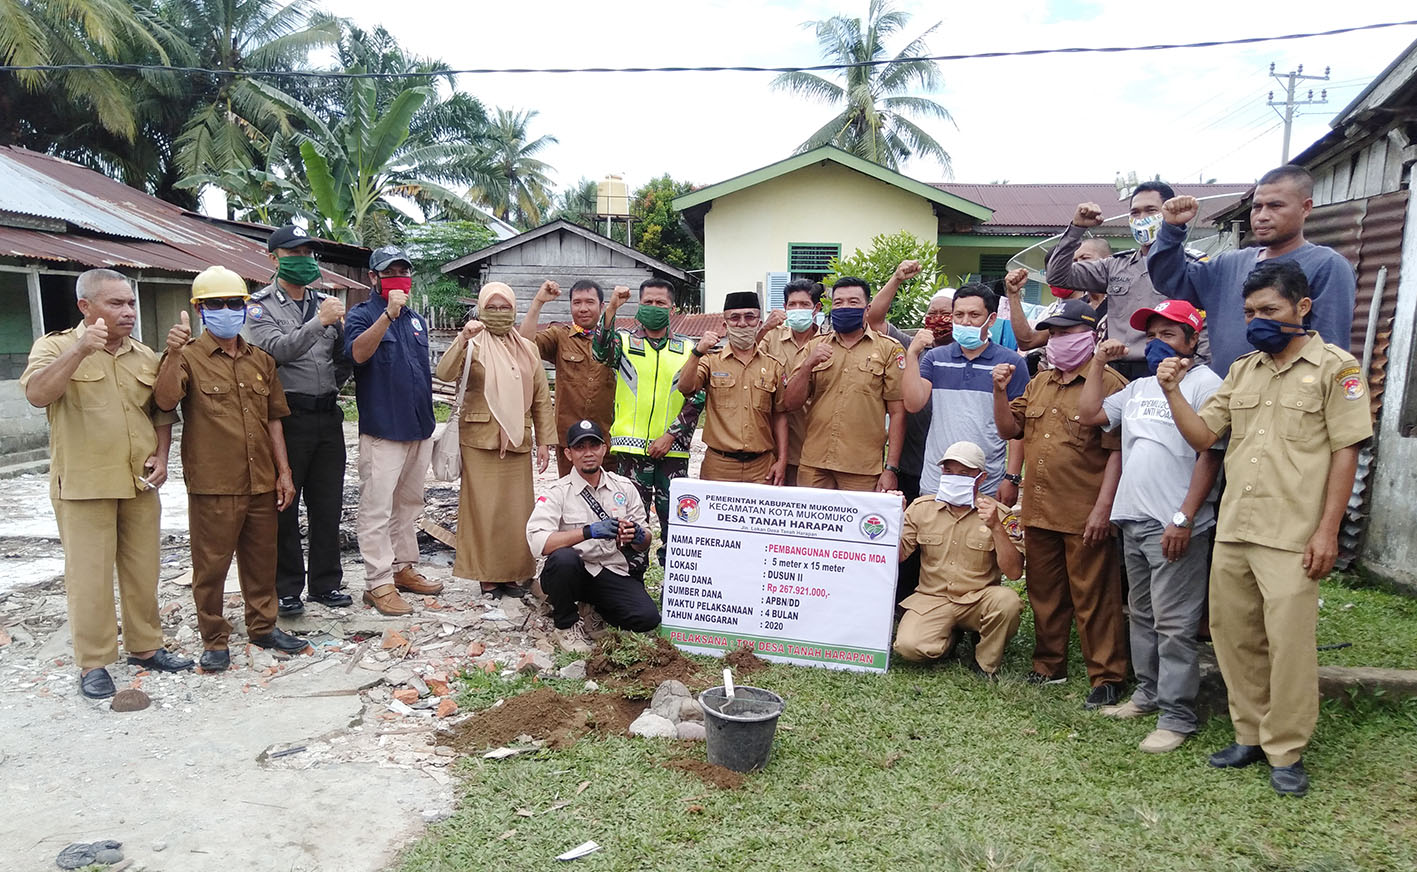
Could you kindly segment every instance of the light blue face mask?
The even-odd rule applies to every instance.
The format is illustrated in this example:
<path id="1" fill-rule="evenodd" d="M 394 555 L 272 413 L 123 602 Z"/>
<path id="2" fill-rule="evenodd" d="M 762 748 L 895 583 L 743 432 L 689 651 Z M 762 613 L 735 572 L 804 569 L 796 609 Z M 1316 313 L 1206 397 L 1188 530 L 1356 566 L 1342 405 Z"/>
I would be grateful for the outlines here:
<path id="1" fill-rule="evenodd" d="M 201 314 L 204 327 L 215 336 L 222 339 L 232 339 L 238 335 L 246 318 L 246 309 L 233 310 L 224 308 L 214 311 L 203 309 Z"/>
<path id="2" fill-rule="evenodd" d="M 984 345 L 988 337 L 988 327 L 979 327 L 955 323 L 953 327 L 953 339 L 958 342 L 963 349 L 974 350 Z"/>
<path id="3" fill-rule="evenodd" d="M 792 309 L 786 311 L 785 322 L 793 332 L 800 333 L 812 328 L 815 321 L 814 312 L 810 309 Z"/>

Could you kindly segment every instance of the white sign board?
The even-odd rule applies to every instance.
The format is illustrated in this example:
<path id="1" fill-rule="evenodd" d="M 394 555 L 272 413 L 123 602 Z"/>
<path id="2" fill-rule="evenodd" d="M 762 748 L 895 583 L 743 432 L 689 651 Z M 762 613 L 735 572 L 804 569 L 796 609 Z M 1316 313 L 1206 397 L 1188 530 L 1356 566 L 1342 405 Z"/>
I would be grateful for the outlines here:
<path id="1" fill-rule="evenodd" d="M 717 482 L 683 478 L 673 480 L 662 607 L 662 634 L 686 652 L 722 655 L 744 646 L 763 658 L 779 662 L 884 673 L 889 661 L 902 512 L 901 498 L 883 494 Z"/>

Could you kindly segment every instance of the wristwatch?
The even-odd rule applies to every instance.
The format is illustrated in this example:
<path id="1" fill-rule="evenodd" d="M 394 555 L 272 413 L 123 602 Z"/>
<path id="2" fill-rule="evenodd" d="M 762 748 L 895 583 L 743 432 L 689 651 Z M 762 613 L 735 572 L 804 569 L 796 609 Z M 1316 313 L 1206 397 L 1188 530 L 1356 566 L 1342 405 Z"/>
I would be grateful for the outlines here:
<path id="1" fill-rule="evenodd" d="M 1003 479 L 1019 486 L 1022 482 L 1023 478 L 1022 474 L 1008 473 L 1007 472 L 1003 475 Z"/>
<path id="2" fill-rule="evenodd" d="M 899 475 L 901 470 L 899 466 L 886 463 L 888 464 L 884 464 L 884 470 L 890 472 L 894 474 Z"/>
<path id="3" fill-rule="evenodd" d="M 1178 511 L 1172 516 L 1171 523 L 1175 526 L 1182 529 L 1190 529 L 1193 525 L 1193 519 L 1189 517 L 1182 511 Z"/>

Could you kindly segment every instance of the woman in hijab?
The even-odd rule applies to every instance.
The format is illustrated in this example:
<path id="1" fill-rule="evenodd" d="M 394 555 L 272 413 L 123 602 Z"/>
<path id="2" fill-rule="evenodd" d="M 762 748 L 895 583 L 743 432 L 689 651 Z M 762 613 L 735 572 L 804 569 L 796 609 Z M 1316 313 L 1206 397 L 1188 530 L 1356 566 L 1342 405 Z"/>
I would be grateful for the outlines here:
<path id="1" fill-rule="evenodd" d="M 478 317 L 468 322 L 438 364 L 436 375 L 440 380 L 456 382 L 462 376 L 465 354 L 473 355 L 460 416 L 461 476 L 454 576 L 479 580 L 484 594 L 529 583 L 536 565 L 526 543 L 525 526 L 533 507 L 533 472 L 529 457 L 535 432 L 537 472 L 544 472 L 557 439 L 548 382 L 537 348 L 515 330 L 516 295 L 508 285 L 495 281 L 484 286 L 478 297 Z"/>

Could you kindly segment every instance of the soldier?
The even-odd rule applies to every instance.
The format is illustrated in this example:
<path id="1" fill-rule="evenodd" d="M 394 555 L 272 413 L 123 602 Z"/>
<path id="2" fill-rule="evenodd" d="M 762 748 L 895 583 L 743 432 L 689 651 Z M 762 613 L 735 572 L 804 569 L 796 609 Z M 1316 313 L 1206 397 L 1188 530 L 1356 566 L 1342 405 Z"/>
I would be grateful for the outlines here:
<path id="1" fill-rule="evenodd" d="M 165 651 L 157 601 L 160 508 L 157 490 L 166 479 L 172 425 L 176 415 L 157 409 L 151 388 L 159 365 L 156 353 L 130 338 L 137 320 L 135 292 L 125 275 L 101 268 L 79 275 L 76 284 L 77 305 L 84 319 L 80 326 L 41 337 L 35 342 L 20 383 L 30 404 L 46 409 L 50 430 L 50 493 L 65 557 L 64 583 L 76 666 L 80 669 L 80 693 L 94 699 L 113 697 L 116 688 L 105 666 L 119 657 L 112 580 L 116 568 L 121 603 L 123 639 L 130 664 L 159 671 L 189 670 L 194 663 Z"/>
<path id="2" fill-rule="evenodd" d="M 545 304 L 559 298 L 561 291 L 559 284 L 550 280 L 543 282 L 518 329 L 522 336 L 535 343 L 543 360 L 554 362 L 556 375 L 554 398 L 557 430 L 563 432 L 582 419 L 594 420 L 603 430 L 608 430 L 614 418 L 616 372 L 596 362 L 591 351 L 598 330 L 605 296 L 600 284 L 583 278 L 572 285 L 570 292 L 571 325 L 555 324 L 544 329 L 538 329 L 540 311 Z M 565 476 L 571 469 L 570 460 L 561 451 L 557 456 L 559 474 Z"/>
<path id="3" fill-rule="evenodd" d="M 321 247 L 300 228 L 289 224 L 274 231 L 268 239 L 268 255 L 277 268 L 276 278 L 265 288 L 252 295 L 244 334 L 251 343 L 274 357 L 291 414 L 281 421 L 296 495 L 290 506 L 280 512 L 276 542 L 278 613 L 296 615 L 304 610 L 300 595 L 308 587 L 307 600 L 332 607 L 348 607 L 353 600 L 342 589 L 339 536 L 346 458 L 342 415 L 336 395 L 351 373 L 343 345 L 343 302 L 308 287 L 319 279 L 320 269 L 316 260 Z M 302 551 L 299 509 L 303 493 L 309 530 L 309 571 Z"/>
<path id="4" fill-rule="evenodd" d="M 679 373 L 678 388 L 688 398 L 706 384 L 706 421 L 703 438 L 709 451 L 702 464 L 700 479 L 782 485 L 787 471 L 787 420 L 781 409 L 784 364 L 755 346 L 761 316 L 757 294 L 745 291 L 727 294 L 724 306 L 727 347 L 716 353 L 710 353 L 721 337 L 713 331 L 706 332 Z"/>
<path id="5" fill-rule="evenodd" d="M 240 338 L 248 295 L 244 280 L 231 270 L 213 265 L 194 278 L 191 299 L 206 329 L 193 341 L 186 310 L 170 331 L 154 389 L 157 407 L 170 410 L 181 404 L 184 424 L 182 454 L 189 506 L 193 593 L 204 650 L 198 663 L 205 672 L 226 670 L 230 664 L 228 645 L 231 626 L 223 614 L 225 580 L 235 552 L 249 643 L 293 654 L 305 650 L 309 643 L 278 629 L 275 581 L 276 556 L 270 545 L 276 535 L 277 513 L 293 503 L 294 490 L 280 421 L 288 412 L 273 358 Z"/>
<path id="6" fill-rule="evenodd" d="M 1156 373 L 1177 426 L 1193 450 L 1204 452 L 1228 434 L 1224 463 L 1227 482 L 1220 506 L 1210 578 L 1211 630 L 1228 697 L 1236 741 L 1208 759 L 1213 768 L 1239 768 L 1267 759 L 1272 789 L 1282 795 L 1304 796 L 1310 783 L 1301 758 L 1316 724 L 1319 706 L 1316 646 L 1317 584 L 1332 568 L 1338 552 L 1338 538 L 1355 478 L 1360 444 L 1372 436 L 1371 412 L 1359 366 L 1350 354 L 1301 326 L 1313 308 L 1305 265 L 1289 260 L 1261 265 L 1247 276 L 1242 289 L 1248 341 L 1257 351 L 1239 357 L 1220 386 L 1197 413 L 1188 403 L 1182 381 L 1190 365 L 1185 358 L 1171 357 L 1161 363 Z"/>
<path id="7" fill-rule="evenodd" d="M 617 285 L 602 316 L 600 328 L 591 344 L 594 359 L 617 373 L 614 423 L 611 429 L 610 451 L 618 460 L 619 474 L 634 481 L 646 506 L 653 504 L 660 522 L 661 542 L 655 556 L 663 566 L 667 533 L 670 480 L 687 475 L 689 448 L 705 401 L 703 390 L 687 399 L 677 389 L 678 374 L 691 356 L 692 345 L 682 337 L 672 336 L 669 328 L 672 309 L 672 286 L 666 279 L 650 278 L 641 283 L 636 318 L 639 325 L 634 331 L 615 331 L 615 313 L 629 300 L 630 288 Z M 632 574 L 643 574 L 642 566 L 631 566 Z"/>

